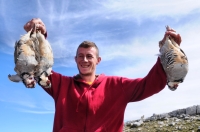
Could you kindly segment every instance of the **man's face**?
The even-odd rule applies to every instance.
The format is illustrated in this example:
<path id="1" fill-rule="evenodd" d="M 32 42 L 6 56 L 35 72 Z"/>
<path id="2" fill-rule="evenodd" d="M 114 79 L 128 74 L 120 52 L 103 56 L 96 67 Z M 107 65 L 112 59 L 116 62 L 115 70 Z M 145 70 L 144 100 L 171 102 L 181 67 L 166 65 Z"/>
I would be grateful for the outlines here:
<path id="1" fill-rule="evenodd" d="M 75 56 L 75 60 L 77 64 L 78 69 L 80 74 L 85 76 L 89 76 L 94 74 L 95 75 L 96 66 L 101 60 L 101 58 L 99 57 L 97 57 L 97 51 L 94 47 L 84 48 L 80 47 L 79 49 L 78 47 L 76 58 Z"/>

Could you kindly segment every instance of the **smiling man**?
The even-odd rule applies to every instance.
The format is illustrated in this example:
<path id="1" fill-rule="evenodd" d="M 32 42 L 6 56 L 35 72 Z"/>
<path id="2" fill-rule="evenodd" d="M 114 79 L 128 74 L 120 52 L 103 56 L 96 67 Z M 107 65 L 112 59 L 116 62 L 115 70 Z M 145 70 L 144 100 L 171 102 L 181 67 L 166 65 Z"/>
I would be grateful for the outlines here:
<path id="1" fill-rule="evenodd" d="M 161 91 L 165 87 L 167 79 L 159 58 L 155 64 L 149 72 L 144 78 L 138 78 L 132 79 L 124 77 L 114 76 L 107 76 L 103 74 L 96 75 L 96 66 L 100 63 L 101 59 L 99 56 L 99 51 L 95 43 L 88 41 L 83 41 L 79 46 L 76 54 L 75 59 L 79 72 L 76 76 L 71 77 L 60 74 L 54 71 L 51 72 L 54 73 L 48 77 L 52 83 L 51 88 L 43 88 L 48 94 L 52 96 L 55 102 L 55 112 L 54 121 L 53 132 L 122 132 L 123 128 L 123 122 L 125 109 L 128 103 L 142 100 L 155 94 Z M 46 37 L 47 34 L 45 26 L 41 19 L 36 18 L 31 20 L 25 24 L 24 29 L 27 31 L 29 31 L 35 23 L 37 27 Z M 171 35 L 177 43 L 181 44 L 181 37 L 174 30 L 170 30 L 165 33 L 163 41 L 167 35 Z"/>
<path id="2" fill-rule="evenodd" d="M 79 74 L 83 80 L 85 80 L 87 83 L 92 84 L 92 83 L 95 79 L 95 77 L 96 65 L 100 63 L 101 59 L 101 57 L 99 57 L 99 52 L 98 48 L 95 44 L 95 43 L 89 41 L 85 41 L 81 43 L 78 48 L 77 51 L 75 58 L 79 72 Z"/>

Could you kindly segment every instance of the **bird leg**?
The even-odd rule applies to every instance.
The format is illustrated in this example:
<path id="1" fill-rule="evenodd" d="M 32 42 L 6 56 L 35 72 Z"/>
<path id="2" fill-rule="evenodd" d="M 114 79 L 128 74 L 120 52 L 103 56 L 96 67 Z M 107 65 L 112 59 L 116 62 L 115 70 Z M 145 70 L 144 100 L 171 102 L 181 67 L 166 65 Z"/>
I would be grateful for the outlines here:
<path id="1" fill-rule="evenodd" d="M 46 88 L 50 88 L 51 87 L 51 83 L 49 79 L 48 80 L 48 75 L 45 71 L 43 72 L 42 72 L 38 79 L 38 84 Z"/>

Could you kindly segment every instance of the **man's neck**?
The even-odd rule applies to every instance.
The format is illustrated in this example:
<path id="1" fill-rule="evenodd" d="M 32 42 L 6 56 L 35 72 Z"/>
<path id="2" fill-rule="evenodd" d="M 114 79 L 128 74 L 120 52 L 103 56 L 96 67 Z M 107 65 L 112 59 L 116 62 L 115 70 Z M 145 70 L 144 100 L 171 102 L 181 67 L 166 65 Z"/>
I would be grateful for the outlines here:
<path id="1" fill-rule="evenodd" d="M 96 78 L 95 74 L 93 75 L 85 75 L 79 74 L 84 81 L 87 82 L 93 82 L 95 79 Z"/>

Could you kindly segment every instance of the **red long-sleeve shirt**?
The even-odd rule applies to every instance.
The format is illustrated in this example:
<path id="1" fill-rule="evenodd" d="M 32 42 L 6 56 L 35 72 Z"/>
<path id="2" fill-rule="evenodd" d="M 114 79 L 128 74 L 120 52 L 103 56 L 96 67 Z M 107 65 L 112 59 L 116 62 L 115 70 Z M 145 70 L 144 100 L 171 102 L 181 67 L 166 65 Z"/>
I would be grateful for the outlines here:
<path id="1" fill-rule="evenodd" d="M 55 112 L 53 132 L 122 132 L 123 128 L 124 113 L 126 107 L 129 102 L 139 101 L 148 97 L 160 91 L 165 87 L 166 83 L 166 75 L 158 58 L 157 62 L 150 71 L 147 76 L 143 78 L 131 79 L 126 78 L 122 77 L 112 76 L 106 76 L 102 74 L 98 76 L 91 86 L 86 83 L 78 76 L 70 77 L 59 74 L 55 72 L 49 77 L 52 83 L 52 87 L 48 89 L 43 88 L 52 96 L 55 102 Z"/>

